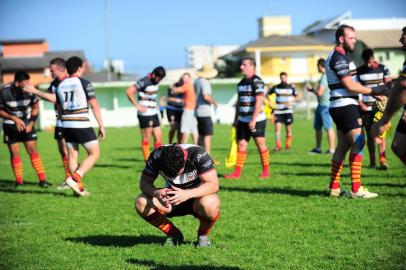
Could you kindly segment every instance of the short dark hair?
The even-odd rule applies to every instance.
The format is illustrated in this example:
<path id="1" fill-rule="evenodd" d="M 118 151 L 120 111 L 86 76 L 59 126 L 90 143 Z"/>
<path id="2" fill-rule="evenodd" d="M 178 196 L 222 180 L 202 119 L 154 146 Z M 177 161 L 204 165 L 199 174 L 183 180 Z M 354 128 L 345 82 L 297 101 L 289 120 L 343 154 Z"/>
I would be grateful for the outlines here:
<path id="1" fill-rule="evenodd" d="M 281 72 L 279 76 L 280 76 L 280 77 L 284 75 L 287 76 L 287 73 L 285 72 Z"/>
<path id="2" fill-rule="evenodd" d="M 362 55 L 362 59 L 365 61 L 363 62 L 367 62 L 371 57 L 374 57 L 374 53 L 372 49 L 368 48 L 367 48 L 363 50 Z"/>
<path id="3" fill-rule="evenodd" d="M 158 77 L 162 79 L 166 76 L 166 72 L 164 68 L 165 67 L 159 66 L 153 69 L 155 70 L 152 71 L 152 75 L 153 73 L 155 77 Z"/>
<path id="4" fill-rule="evenodd" d="M 342 25 L 336 30 L 335 35 L 336 43 L 340 42 L 339 41 L 339 37 L 344 36 L 345 36 L 345 29 L 352 29 L 350 30 L 355 31 L 354 27 L 347 25 L 344 24 Z"/>
<path id="5" fill-rule="evenodd" d="M 402 32 L 406 33 L 406 26 L 402 28 Z"/>
<path id="6" fill-rule="evenodd" d="M 320 58 L 319 60 L 318 58 L 317 64 L 324 68 L 325 66 L 326 60 L 324 58 Z"/>
<path id="7" fill-rule="evenodd" d="M 73 56 L 68 59 L 66 63 L 67 72 L 71 75 L 77 72 L 79 68 L 83 66 L 83 60 L 80 58 L 76 56 Z"/>
<path id="8" fill-rule="evenodd" d="M 243 57 L 241 61 L 241 63 L 246 60 L 248 60 L 252 66 L 256 67 L 256 62 L 254 58 L 250 57 Z"/>
<path id="9" fill-rule="evenodd" d="M 17 71 L 14 76 L 14 81 L 17 82 L 21 82 L 25 80 L 29 80 L 30 79 L 30 75 L 27 72 L 23 71 Z"/>
<path id="10" fill-rule="evenodd" d="M 66 68 L 66 61 L 62 58 L 58 57 L 56 58 L 55 58 L 50 61 L 50 65 L 56 65 L 63 68 Z"/>
<path id="11" fill-rule="evenodd" d="M 183 152 L 179 145 L 175 144 L 174 144 L 167 146 L 163 146 L 161 152 L 159 159 L 161 170 L 165 175 L 166 176 L 173 178 L 177 176 L 178 175 L 180 170 L 184 167 L 185 163 L 184 153 Z"/>

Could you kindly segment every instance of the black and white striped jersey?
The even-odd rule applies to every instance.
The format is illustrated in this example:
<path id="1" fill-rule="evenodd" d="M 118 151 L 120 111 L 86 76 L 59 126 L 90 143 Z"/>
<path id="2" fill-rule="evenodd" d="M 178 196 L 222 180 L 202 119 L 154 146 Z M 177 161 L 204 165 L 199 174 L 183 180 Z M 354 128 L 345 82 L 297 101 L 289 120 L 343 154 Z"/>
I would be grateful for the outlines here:
<path id="1" fill-rule="evenodd" d="M 254 111 L 256 102 L 256 97 L 264 94 L 265 90 L 264 87 L 264 83 L 260 77 L 255 74 L 252 78 L 248 78 L 244 77 L 237 85 L 238 94 L 239 116 L 238 120 L 242 122 L 250 122 L 252 118 L 252 115 Z M 263 110 L 263 104 L 262 108 L 260 113 L 255 121 L 262 121 L 266 119 L 266 116 Z"/>
<path id="2" fill-rule="evenodd" d="M 138 101 L 139 104 L 146 107 L 147 108 L 146 112 L 142 112 L 138 111 L 138 115 L 147 116 L 158 114 L 157 101 L 157 96 L 159 87 L 157 83 L 151 81 L 150 76 L 145 76 L 136 82 L 134 85 L 137 89 Z"/>
<path id="3" fill-rule="evenodd" d="M 169 178 L 164 175 L 161 170 L 160 158 L 161 152 L 164 147 L 168 147 L 168 145 L 161 146 L 153 151 L 146 162 L 146 165 L 142 173 L 155 179 L 159 174 L 165 179 L 167 186 L 175 186 L 183 189 L 187 189 L 196 187 L 201 184 L 200 175 L 201 175 L 213 169 L 214 169 L 214 163 L 212 159 L 205 149 L 199 146 L 190 144 L 180 144 L 179 146 L 185 150 L 186 150 L 185 159 L 185 167 L 183 173 L 174 178 Z"/>
<path id="4" fill-rule="evenodd" d="M 358 94 L 352 93 L 347 90 L 342 83 L 341 79 L 348 76 L 351 76 L 353 81 L 358 81 L 356 67 L 353 61 L 348 57 L 343 49 L 336 47 L 332 53 L 328 57 L 326 61 L 326 72 L 328 83 L 330 90 L 330 107 L 341 107 L 353 104 L 358 106 Z"/>
<path id="5" fill-rule="evenodd" d="M 89 107 L 88 100 L 95 98 L 95 90 L 91 83 L 84 79 L 77 76 L 70 76 L 62 81 L 59 85 L 56 92 L 57 100 L 58 103 L 61 104 L 62 110 L 62 122 L 63 128 L 87 128 L 92 126 L 90 122 L 89 115 Z"/>
<path id="6" fill-rule="evenodd" d="M 385 66 L 376 62 L 370 67 L 366 65 L 357 68 L 357 73 L 358 81 L 365 86 L 370 87 L 374 87 L 379 85 L 383 85 L 385 83 L 385 79 L 390 77 L 390 73 L 389 69 Z M 368 95 L 362 94 L 362 101 L 368 107 L 368 111 L 372 111 L 372 106 L 376 100 L 372 95 Z"/>
<path id="7" fill-rule="evenodd" d="M 39 101 L 38 97 L 32 94 L 24 92 L 21 88 L 16 87 L 13 82 L 13 84 L 9 84 L 4 86 L 0 91 L 0 109 L 8 113 L 8 114 L 16 116 L 22 120 L 27 123 L 30 119 L 32 110 L 31 106 L 35 104 Z M 13 125 L 16 123 L 9 119 L 5 119 L 3 123 Z"/>
<path id="8" fill-rule="evenodd" d="M 50 93 L 56 94 L 56 91 L 61 81 L 57 78 L 53 80 L 47 90 L 49 94 Z M 54 107 L 55 112 L 56 116 L 56 127 L 62 127 L 61 112 L 58 111 L 58 105 L 55 104 Z"/>
<path id="9" fill-rule="evenodd" d="M 293 103 L 297 94 L 294 85 L 291 84 L 281 83 L 275 86 L 274 86 L 268 91 L 268 95 L 273 94 L 277 95 L 276 96 L 276 107 L 273 112 L 275 113 L 273 114 L 280 114 L 293 113 L 292 106 L 293 108 Z"/>

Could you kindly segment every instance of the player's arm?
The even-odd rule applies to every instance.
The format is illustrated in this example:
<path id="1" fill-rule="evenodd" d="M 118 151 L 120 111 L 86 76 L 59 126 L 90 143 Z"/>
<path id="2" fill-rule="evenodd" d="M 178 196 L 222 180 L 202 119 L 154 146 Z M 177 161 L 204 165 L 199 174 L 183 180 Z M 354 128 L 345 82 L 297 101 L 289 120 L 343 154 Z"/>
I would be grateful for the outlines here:
<path id="1" fill-rule="evenodd" d="M 203 94 L 203 99 L 210 104 L 212 104 L 216 107 L 218 107 L 218 103 L 217 102 L 211 95 L 207 94 Z"/>
<path id="2" fill-rule="evenodd" d="M 406 104 L 406 80 L 404 79 L 400 79 L 395 82 L 395 83 L 392 89 L 389 97 L 388 102 L 381 120 L 383 124 L 387 124 L 397 111 L 405 104 Z"/>
<path id="3" fill-rule="evenodd" d="M 185 93 L 187 91 L 188 91 L 189 88 L 185 86 L 185 84 L 180 85 L 182 86 L 177 87 L 174 85 L 170 86 L 170 89 L 172 94 L 176 94 Z"/>
<path id="4" fill-rule="evenodd" d="M 39 114 L 39 101 L 37 100 L 38 101 L 31 105 L 31 115 L 29 121 L 29 122 L 25 127 L 25 132 L 27 133 L 31 132 L 35 124 L 37 118 Z"/>
<path id="5" fill-rule="evenodd" d="M 141 112 L 145 112 L 147 108 L 144 106 L 140 105 L 137 101 L 135 97 L 137 93 L 138 90 L 136 86 L 135 85 L 131 85 L 133 86 L 128 87 L 126 93 L 127 96 L 129 100 L 137 110 Z"/>
<path id="6" fill-rule="evenodd" d="M 160 210 L 165 212 L 170 210 L 171 206 L 168 200 L 168 196 L 167 192 L 171 190 L 172 189 L 167 188 L 163 188 L 159 189 L 154 186 L 154 183 L 157 177 L 158 176 L 151 176 L 144 173 L 142 173 L 140 183 L 140 188 L 143 194 L 147 195 L 147 197 L 151 198 L 154 205 L 154 206 Z"/>
<path id="7" fill-rule="evenodd" d="M 100 106 L 96 98 L 91 98 L 87 100 L 92 110 L 92 112 L 98 124 L 99 128 L 99 137 L 103 140 L 105 139 L 106 135 L 103 123 L 102 118 L 100 107 Z"/>
<path id="8" fill-rule="evenodd" d="M 183 202 L 192 198 L 199 198 L 213 194 L 219 191 L 219 185 L 218 178 L 216 170 L 213 168 L 199 175 L 200 179 L 202 183 L 198 187 L 190 189 L 186 189 L 186 190 L 172 186 L 172 190 L 167 192 L 169 196 L 168 202 L 171 204 L 177 205 Z"/>
<path id="9" fill-rule="evenodd" d="M 18 131 L 20 131 L 20 132 L 25 130 L 25 123 L 21 119 L 16 116 L 9 113 L 5 110 L 0 108 L 0 117 L 4 119 L 12 120 L 16 125 Z"/>
<path id="10" fill-rule="evenodd" d="M 29 85 L 23 88 L 23 90 L 24 92 L 33 94 L 47 101 L 55 104 L 56 102 L 56 94 L 54 93 L 49 93 L 41 91 L 33 86 L 34 85 L 30 84 Z"/>

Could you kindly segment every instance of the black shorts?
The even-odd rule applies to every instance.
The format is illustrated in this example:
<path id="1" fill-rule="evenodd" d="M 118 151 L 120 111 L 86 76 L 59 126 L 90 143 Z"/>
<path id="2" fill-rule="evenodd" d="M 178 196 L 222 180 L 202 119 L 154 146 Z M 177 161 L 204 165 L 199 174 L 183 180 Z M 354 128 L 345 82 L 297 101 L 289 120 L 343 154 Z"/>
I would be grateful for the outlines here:
<path id="1" fill-rule="evenodd" d="M 29 141 L 33 141 L 37 140 L 37 136 L 35 128 L 33 128 L 31 132 L 27 133 L 23 131 L 23 132 L 18 131 L 16 125 L 4 124 L 3 123 L 4 139 L 4 143 L 7 144 L 12 144 L 16 143 Z"/>
<path id="2" fill-rule="evenodd" d="M 406 134 L 406 120 L 404 120 L 406 117 L 406 112 L 403 112 L 402 116 L 397 126 L 396 131 L 397 132 L 404 134 Z"/>
<path id="3" fill-rule="evenodd" d="M 172 205 L 172 211 L 168 214 L 165 216 L 170 217 L 183 216 L 187 215 L 191 215 L 196 216 L 193 210 L 193 204 L 195 199 L 193 198 L 194 199 L 190 199 L 178 205 Z"/>
<path id="4" fill-rule="evenodd" d="M 370 131 L 371 128 L 374 122 L 373 123 L 375 112 L 376 111 L 362 111 L 361 109 L 361 116 L 363 125 L 365 128 L 365 130 Z"/>
<path id="5" fill-rule="evenodd" d="M 176 110 L 168 109 L 167 107 L 167 116 L 168 122 L 172 124 L 172 123 L 176 123 L 180 124 L 183 111 L 184 110 Z"/>
<path id="6" fill-rule="evenodd" d="M 286 113 L 282 114 L 275 114 L 275 123 L 281 123 L 287 125 L 293 124 L 293 114 L 291 113 Z"/>
<path id="7" fill-rule="evenodd" d="M 97 138 L 93 128 L 89 127 L 90 128 L 63 128 L 62 133 L 63 133 L 63 137 L 67 143 L 71 143 L 84 144 L 88 142 L 97 140 Z"/>
<path id="8" fill-rule="evenodd" d="M 197 117 L 198 127 L 198 134 L 204 136 L 213 135 L 213 125 L 212 118 L 210 117 Z"/>
<path id="9" fill-rule="evenodd" d="M 61 127 L 55 127 L 54 132 L 54 139 L 57 140 L 62 140 L 64 138 L 63 135 L 63 128 Z"/>
<path id="10" fill-rule="evenodd" d="M 265 137 L 266 121 L 267 120 L 263 120 L 263 121 L 256 122 L 255 131 L 251 131 L 248 127 L 248 123 L 244 122 L 238 121 L 237 126 L 237 141 L 244 139 L 248 142 L 250 140 L 251 136 L 255 138 L 256 137 Z"/>
<path id="11" fill-rule="evenodd" d="M 137 115 L 139 122 L 140 128 L 142 128 L 142 129 L 151 127 L 151 128 L 160 126 L 160 123 L 159 118 L 157 114 L 149 116 L 147 116 Z"/>
<path id="12" fill-rule="evenodd" d="M 359 106 L 357 105 L 348 105 L 348 106 L 332 108 L 329 109 L 330 114 L 334 121 L 338 130 L 342 131 L 345 135 L 346 134 L 351 130 L 364 127 L 363 126 L 361 114 L 361 110 Z"/>

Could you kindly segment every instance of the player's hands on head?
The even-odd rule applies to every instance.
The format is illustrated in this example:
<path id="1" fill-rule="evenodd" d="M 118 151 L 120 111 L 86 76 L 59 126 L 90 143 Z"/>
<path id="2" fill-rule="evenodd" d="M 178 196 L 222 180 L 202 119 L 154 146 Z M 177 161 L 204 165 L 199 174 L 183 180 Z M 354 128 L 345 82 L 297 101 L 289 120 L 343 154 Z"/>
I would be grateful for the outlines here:
<path id="1" fill-rule="evenodd" d="M 178 205 L 187 200 L 190 199 L 189 192 L 186 190 L 172 186 L 172 190 L 168 191 L 167 193 L 169 196 L 168 202 L 171 204 L 176 205 Z"/>

